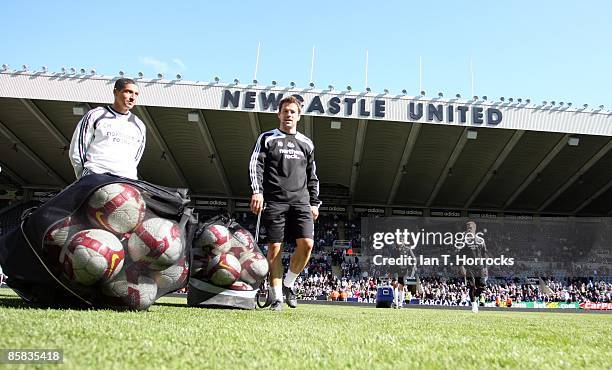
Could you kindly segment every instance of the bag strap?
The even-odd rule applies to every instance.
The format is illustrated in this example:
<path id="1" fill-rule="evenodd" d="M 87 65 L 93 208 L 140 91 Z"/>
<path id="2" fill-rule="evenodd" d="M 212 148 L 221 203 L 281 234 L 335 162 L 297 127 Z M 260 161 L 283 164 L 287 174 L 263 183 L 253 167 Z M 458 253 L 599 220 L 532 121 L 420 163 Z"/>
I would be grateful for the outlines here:
<path id="1" fill-rule="evenodd" d="M 76 293 L 67 286 L 60 281 L 48 268 L 36 250 L 32 245 L 24 230 L 23 226 L 25 221 L 23 219 L 20 225 L 21 232 L 26 242 L 30 248 L 41 264 L 48 273 L 58 284 L 84 303 L 90 306 L 93 306 L 93 304 Z"/>

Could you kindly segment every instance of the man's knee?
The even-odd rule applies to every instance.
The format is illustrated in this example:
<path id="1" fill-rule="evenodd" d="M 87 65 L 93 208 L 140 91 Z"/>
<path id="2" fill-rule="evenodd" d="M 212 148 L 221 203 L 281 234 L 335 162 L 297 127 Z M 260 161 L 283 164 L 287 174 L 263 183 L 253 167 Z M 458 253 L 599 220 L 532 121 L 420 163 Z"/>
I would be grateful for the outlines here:
<path id="1" fill-rule="evenodd" d="M 297 246 L 301 248 L 301 249 L 305 249 L 306 251 L 311 252 L 314 246 L 314 242 L 313 239 L 307 238 L 300 238 L 296 240 L 297 244 Z"/>
<path id="2" fill-rule="evenodd" d="M 280 254 L 282 243 L 270 243 L 268 246 L 267 259 L 270 264 L 275 260 L 280 257 L 281 253 Z"/>

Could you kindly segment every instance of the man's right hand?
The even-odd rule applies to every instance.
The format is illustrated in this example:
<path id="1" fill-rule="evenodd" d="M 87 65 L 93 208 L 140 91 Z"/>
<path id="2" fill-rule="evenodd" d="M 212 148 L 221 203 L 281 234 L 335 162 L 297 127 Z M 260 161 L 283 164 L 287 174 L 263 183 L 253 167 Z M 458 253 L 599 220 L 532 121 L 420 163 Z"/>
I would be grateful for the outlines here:
<path id="1" fill-rule="evenodd" d="M 251 211 L 255 214 L 259 214 L 262 210 L 264 201 L 263 196 L 263 194 L 259 193 L 257 194 L 253 194 L 251 198 L 250 207 Z"/>

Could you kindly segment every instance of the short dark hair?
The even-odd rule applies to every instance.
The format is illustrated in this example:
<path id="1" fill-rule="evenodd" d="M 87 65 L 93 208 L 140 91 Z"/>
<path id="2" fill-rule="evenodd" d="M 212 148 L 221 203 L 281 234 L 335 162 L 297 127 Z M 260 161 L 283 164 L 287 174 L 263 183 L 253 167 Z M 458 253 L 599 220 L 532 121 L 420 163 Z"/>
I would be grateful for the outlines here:
<path id="1" fill-rule="evenodd" d="M 281 112 L 285 104 L 296 104 L 298 108 L 298 113 L 301 113 L 301 103 L 296 97 L 292 95 L 293 96 L 286 97 L 281 100 L 279 104 L 279 112 Z"/>
<path id="2" fill-rule="evenodd" d="M 136 83 L 133 79 L 127 78 L 121 78 L 116 81 L 114 86 L 114 90 L 122 91 L 127 84 L 136 84 Z"/>

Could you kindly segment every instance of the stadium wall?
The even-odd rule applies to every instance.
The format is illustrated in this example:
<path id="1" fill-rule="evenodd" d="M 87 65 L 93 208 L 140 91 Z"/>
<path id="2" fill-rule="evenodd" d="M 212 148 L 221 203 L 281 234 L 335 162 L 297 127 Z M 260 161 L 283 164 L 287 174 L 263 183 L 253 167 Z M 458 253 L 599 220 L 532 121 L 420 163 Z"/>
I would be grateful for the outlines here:
<path id="1" fill-rule="evenodd" d="M 578 109 L 566 105 L 532 104 L 525 101 L 488 101 L 483 98 L 466 100 L 461 98 L 449 99 L 364 92 L 324 90 L 255 85 L 229 84 L 140 78 L 136 79 L 141 89 L 139 104 L 149 106 L 273 113 L 280 96 L 297 95 L 304 101 L 305 114 L 326 117 L 393 121 L 523 130 L 612 136 L 612 112 L 600 109 L 592 110 L 582 107 Z M 102 103 L 111 103 L 112 97 L 109 91 L 117 77 L 77 74 L 49 74 L 26 72 L 5 71 L 0 73 L 0 97 Z"/>

